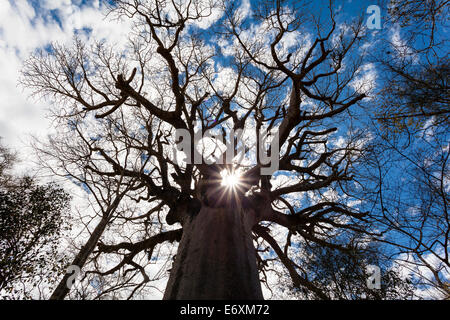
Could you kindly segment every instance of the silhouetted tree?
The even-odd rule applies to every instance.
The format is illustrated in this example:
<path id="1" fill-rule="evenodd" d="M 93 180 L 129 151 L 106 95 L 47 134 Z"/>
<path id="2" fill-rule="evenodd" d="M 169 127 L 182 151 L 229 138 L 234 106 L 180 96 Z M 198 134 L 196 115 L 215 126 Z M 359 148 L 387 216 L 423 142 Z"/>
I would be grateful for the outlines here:
<path id="1" fill-rule="evenodd" d="M 263 299 L 260 276 L 265 273 L 266 262 L 275 259 L 284 265 L 297 288 L 304 288 L 323 300 L 330 298 L 326 292 L 314 284 L 290 258 L 306 242 L 341 251 L 353 250 L 362 244 L 353 242 L 334 243 L 335 234 L 357 233 L 372 237 L 371 218 L 350 202 L 359 182 L 354 180 L 354 173 L 366 149 L 366 135 L 348 125 L 350 108 L 367 97 L 366 84 L 359 79 L 364 59 L 351 53 L 364 40 L 362 20 L 337 24 L 331 2 L 326 11 L 311 15 L 312 10 L 308 5 L 278 1 L 259 4 L 250 15 L 248 8 L 227 2 L 191 0 L 187 2 L 165 1 L 114 1 L 109 15 L 120 19 L 131 19 L 134 26 L 125 49 L 103 41 L 94 43 L 78 38 L 71 47 L 56 44 L 35 54 L 24 65 L 22 83 L 37 95 L 54 100 L 53 116 L 58 132 L 49 143 L 47 154 L 57 159 L 53 170 L 61 175 L 70 172 L 83 172 L 83 184 L 93 187 L 99 180 L 116 181 L 126 192 L 127 201 L 136 209 L 122 211 L 103 234 L 91 256 L 91 264 L 85 274 L 95 274 L 108 279 L 109 287 L 103 293 L 130 298 L 142 291 L 151 280 L 162 278 L 174 257 L 164 299 Z M 207 162 L 218 149 L 201 153 L 199 148 L 212 146 L 195 140 L 195 131 L 215 133 L 246 128 L 251 134 L 244 135 L 226 150 L 236 152 L 238 143 L 251 147 L 253 141 L 279 163 L 276 171 L 267 176 L 261 172 L 269 166 L 258 156 L 252 161 L 221 164 L 217 161 Z M 176 161 L 174 150 L 179 130 L 190 133 L 190 147 L 184 156 L 201 154 L 202 164 Z M 265 143 L 251 137 L 270 129 L 278 133 L 280 150 L 278 154 L 274 142 L 269 151 Z M 161 272 L 149 274 L 149 268 L 164 258 Z M 175 257 L 167 243 L 179 242 Z M 236 183 L 224 184 L 224 175 L 232 176 Z M 264 246 L 273 254 L 269 256 L 263 254 Z M 279 242 L 289 243 L 280 251 Z M 268 142 L 276 141 L 273 132 Z M 132 281 L 137 274 L 142 281 Z"/>

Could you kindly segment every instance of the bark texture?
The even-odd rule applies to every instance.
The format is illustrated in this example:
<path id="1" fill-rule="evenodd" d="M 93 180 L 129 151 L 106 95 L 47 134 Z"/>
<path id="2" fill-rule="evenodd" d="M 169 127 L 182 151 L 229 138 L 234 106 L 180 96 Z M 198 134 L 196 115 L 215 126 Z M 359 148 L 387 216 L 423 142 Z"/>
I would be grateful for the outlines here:
<path id="1" fill-rule="evenodd" d="M 183 234 L 173 266 L 165 293 L 164 299 L 263 299 L 256 261 L 256 254 L 252 240 L 252 229 L 254 222 L 254 211 L 247 212 L 240 206 L 227 206 L 216 208 L 203 205 L 198 214 L 183 222 Z"/>

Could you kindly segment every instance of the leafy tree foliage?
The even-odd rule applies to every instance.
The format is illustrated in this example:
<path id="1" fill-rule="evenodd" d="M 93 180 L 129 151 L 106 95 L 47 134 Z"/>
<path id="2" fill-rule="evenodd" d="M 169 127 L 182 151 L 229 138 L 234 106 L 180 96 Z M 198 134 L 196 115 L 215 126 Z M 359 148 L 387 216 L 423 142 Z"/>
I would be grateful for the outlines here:
<path id="1" fill-rule="evenodd" d="M 414 297 L 414 287 L 410 279 L 404 279 L 400 273 L 383 258 L 379 248 L 374 245 L 371 247 L 344 253 L 328 248 L 320 247 L 316 246 L 309 249 L 314 256 L 308 267 L 315 276 L 314 281 L 320 283 L 320 286 L 329 291 L 329 295 L 336 299 L 356 300 L 363 299 L 383 300 L 388 299 L 410 299 Z M 381 289 L 370 289 L 367 283 L 369 274 L 368 267 L 376 266 L 380 268 L 380 279 Z"/>
<path id="2" fill-rule="evenodd" d="M 40 185 L 31 177 L 10 177 L 5 181 L 6 169 L 10 168 L 14 161 L 12 156 L 6 148 L 2 147 L 1 151 L 2 166 L 0 192 L 0 288 L 6 297 L 15 298 L 31 297 L 33 289 L 41 282 L 50 282 L 56 278 L 52 273 L 57 274 L 60 270 L 62 261 L 55 261 L 55 257 L 60 256 L 58 250 L 60 235 L 67 223 L 67 212 L 69 208 L 70 197 L 62 188 L 52 183 L 45 185 Z"/>
<path id="3" fill-rule="evenodd" d="M 7 184 L 10 177 L 9 171 L 16 160 L 16 155 L 9 150 L 4 146 L 0 144 L 0 181 L 1 185 L 5 185 Z"/>

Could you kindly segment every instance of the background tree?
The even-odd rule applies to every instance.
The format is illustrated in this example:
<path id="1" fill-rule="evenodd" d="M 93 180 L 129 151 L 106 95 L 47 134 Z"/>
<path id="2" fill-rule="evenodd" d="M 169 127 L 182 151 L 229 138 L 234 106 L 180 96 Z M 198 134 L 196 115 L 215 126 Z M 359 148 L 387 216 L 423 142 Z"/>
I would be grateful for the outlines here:
<path id="1" fill-rule="evenodd" d="M 428 44 L 428 46 L 423 47 L 422 50 L 426 51 L 436 45 L 440 44 L 442 40 L 440 37 L 441 29 L 443 25 L 445 26 L 447 21 L 446 17 L 448 13 L 450 1 L 446 0 L 435 0 L 431 1 L 421 0 L 392 0 L 383 2 L 387 4 L 387 13 L 389 14 L 388 18 L 392 23 L 397 23 L 402 27 L 411 27 L 410 39 L 416 41 L 418 37 L 423 41 L 422 44 Z"/>
<path id="2" fill-rule="evenodd" d="M 400 300 L 417 298 L 415 291 L 417 284 L 413 282 L 413 277 L 405 277 L 400 268 L 393 263 L 387 255 L 383 244 L 367 242 L 362 239 L 357 239 L 358 235 L 354 235 L 355 239 L 334 239 L 333 244 L 344 244 L 348 242 L 365 243 L 365 247 L 346 251 L 322 246 L 313 242 L 306 242 L 296 248 L 291 257 L 293 267 L 301 271 L 314 286 L 318 287 L 329 297 L 333 299 L 355 300 L 364 299 L 382 300 L 391 299 Z M 267 287 L 270 292 L 270 297 L 276 299 L 295 299 L 308 300 L 321 299 L 315 292 L 294 284 L 290 278 L 289 273 L 278 260 L 273 257 L 269 250 L 261 250 L 261 252 L 269 252 L 270 259 L 266 259 L 264 276 L 273 272 L 277 276 L 265 277 Z M 371 289 L 367 284 L 368 278 L 374 267 L 380 267 L 380 288 Z M 283 255 L 283 248 L 276 248 L 275 253 Z"/>
<path id="3" fill-rule="evenodd" d="M 141 187 L 135 179 L 130 179 L 121 175 L 112 177 L 106 176 L 93 175 L 88 168 L 97 166 L 96 160 L 82 155 L 89 151 L 90 145 L 87 141 L 92 141 L 89 135 L 84 136 L 86 128 L 78 123 L 73 123 L 69 128 L 63 128 L 58 134 L 58 140 L 53 139 L 47 144 L 35 140 L 34 144 L 39 165 L 43 171 L 61 179 L 68 179 L 82 191 L 76 195 L 81 198 L 77 200 L 70 221 L 79 228 L 68 237 L 69 247 L 74 257 L 71 263 L 67 263 L 65 270 L 70 266 L 78 266 L 81 270 L 91 263 L 93 251 L 109 229 L 112 233 L 117 232 L 118 226 L 126 223 L 138 225 L 142 224 L 144 231 L 148 226 L 148 216 L 161 209 L 162 205 L 151 209 L 145 214 L 136 213 L 135 202 L 139 202 L 140 193 L 133 192 Z M 97 293 L 96 296 L 106 295 L 99 286 L 104 286 L 105 279 L 89 273 L 85 273 L 77 279 L 88 284 L 80 287 L 73 297 L 84 297 Z M 60 280 L 49 299 L 64 299 L 71 289 L 66 284 L 73 273 L 66 273 Z M 72 143 L 74 135 L 78 138 L 76 145 Z M 134 218 L 134 214 L 140 214 Z"/>
<path id="4" fill-rule="evenodd" d="M 388 2 L 385 8 L 388 13 L 386 27 L 391 28 L 390 43 L 383 47 L 383 51 L 380 55 L 379 61 L 384 72 L 384 86 L 379 95 L 380 99 L 380 106 L 378 113 L 378 119 L 384 127 L 398 131 L 415 131 L 432 125 L 439 127 L 447 133 L 449 124 L 449 72 L 448 39 L 446 32 L 448 25 L 447 17 L 450 9 L 449 1 L 393 0 Z"/>
<path id="5" fill-rule="evenodd" d="M 376 164 L 378 168 L 374 175 L 374 180 L 378 180 L 379 188 L 375 193 L 380 223 L 386 227 L 388 231 L 383 241 L 391 246 L 392 256 L 397 254 L 398 264 L 405 268 L 405 273 L 408 273 L 419 282 L 419 288 L 427 295 L 436 298 L 442 298 L 448 296 L 449 269 L 448 246 L 450 227 L 448 216 L 448 210 L 449 192 L 448 188 L 449 170 L 448 162 L 449 154 L 448 140 L 439 135 L 432 134 L 424 137 L 418 137 L 411 141 L 409 148 L 402 147 L 401 144 L 385 140 L 377 149 L 377 157 Z"/>
<path id="6" fill-rule="evenodd" d="M 418 287 L 434 298 L 448 297 L 448 282 L 450 278 L 450 267 L 448 253 L 448 239 L 450 227 L 448 215 L 449 187 L 448 157 L 449 153 L 449 135 L 448 38 L 446 34 L 449 5 L 448 1 L 415 1 L 390 1 L 386 9 L 389 14 L 387 24 L 390 42 L 383 46 L 378 61 L 384 73 L 381 89 L 375 103 L 377 109 L 375 118 L 381 126 L 373 131 L 379 139 L 376 155 L 374 176 L 378 177 L 379 190 L 375 194 L 380 212 L 379 221 L 389 229 L 386 240 L 392 247 L 391 251 L 398 253 L 398 262 L 423 285 Z"/>
<path id="7" fill-rule="evenodd" d="M 347 253 L 343 253 L 338 250 L 314 245 L 306 248 L 306 253 L 313 257 L 312 259 L 299 259 L 298 265 L 304 265 L 312 282 L 323 289 L 332 299 L 349 300 L 358 300 L 362 299 L 377 300 L 385 300 L 387 299 L 402 300 L 415 298 L 414 290 L 415 286 L 409 278 L 405 278 L 398 268 L 392 266 L 391 262 L 383 256 L 382 252 L 377 245 L 372 245 L 367 248 Z M 376 288 L 370 289 L 367 284 L 369 269 L 374 266 L 380 267 L 380 289 Z M 294 297 L 301 299 L 317 299 L 314 293 L 294 287 L 287 282 L 286 287 L 291 287 L 293 291 Z M 288 295 L 281 296 L 281 298 L 289 297 Z"/>
<path id="8" fill-rule="evenodd" d="M 0 247 L 0 288 L 3 298 L 28 298 L 33 297 L 33 290 L 42 288 L 51 285 L 57 275 L 62 272 L 63 259 L 54 259 L 61 256 L 58 248 L 61 233 L 68 228 L 67 218 L 69 209 L 70 197 L 62 188 L 55 184 L 40 185 L 32 177 L 17 177 L 7 172 L 17 160 L 7 148 L 1 146 L 0 151 Z"/>

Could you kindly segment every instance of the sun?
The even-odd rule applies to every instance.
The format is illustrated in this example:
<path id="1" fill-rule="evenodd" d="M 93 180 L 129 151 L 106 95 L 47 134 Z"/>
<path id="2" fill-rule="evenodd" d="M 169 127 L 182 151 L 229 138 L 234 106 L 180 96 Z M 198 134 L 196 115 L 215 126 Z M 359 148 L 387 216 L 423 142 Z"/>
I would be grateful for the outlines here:
<path id="1" fill-rule="evenodd" d="M 240 175 L 237 171 L 233 171 L 231 172 L 227 170 L 224 170 L 220 173 L 222 177 L 221 185 L 228 188 L 235 188 L 239 185 L 240 181 Z"/>

